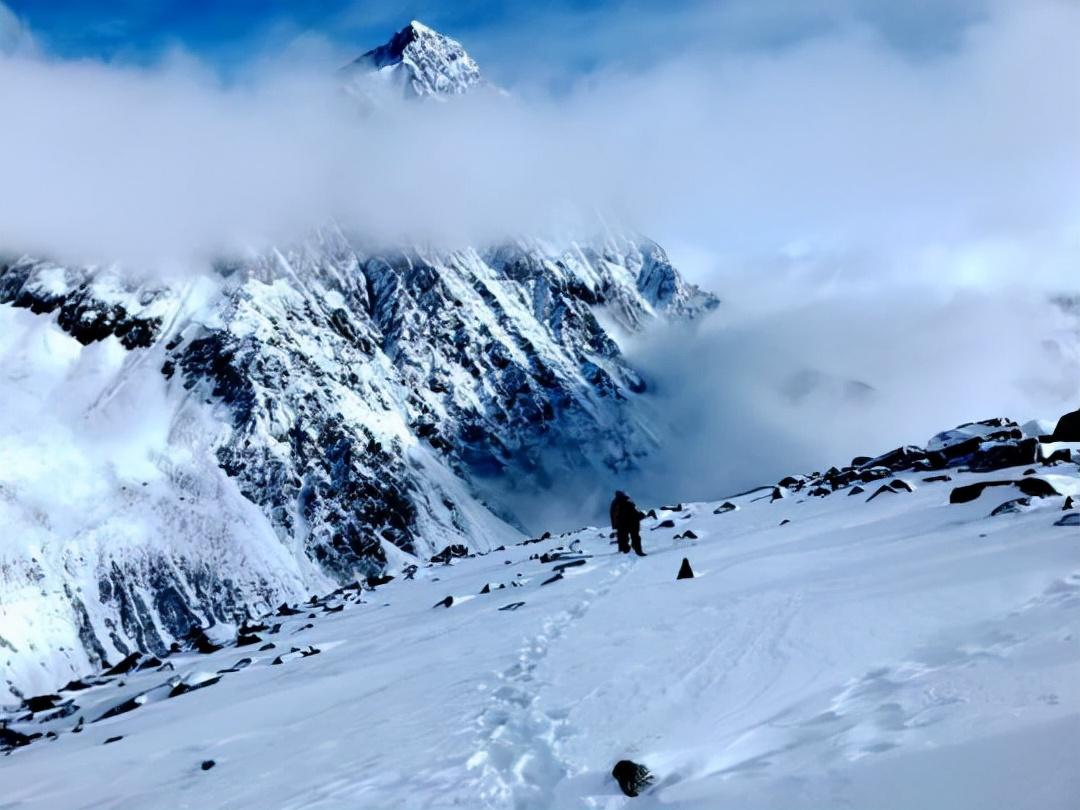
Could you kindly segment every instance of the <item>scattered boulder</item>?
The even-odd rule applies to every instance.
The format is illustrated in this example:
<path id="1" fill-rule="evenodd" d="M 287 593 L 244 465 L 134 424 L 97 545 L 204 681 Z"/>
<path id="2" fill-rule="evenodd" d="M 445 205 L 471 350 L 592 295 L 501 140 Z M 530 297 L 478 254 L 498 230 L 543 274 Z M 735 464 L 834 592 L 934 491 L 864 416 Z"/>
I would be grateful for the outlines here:
<path id="1" fill-rule="evenodd" d="M 0 751 L 6 752 L 18 747 L 22 747 L 28 745 L 32 742 L 32 737 L 5 726 L 0 726 Z"/>
<path id="2" fill-rule="evenodd" d="M 682 533 L 675 536 L 675 539 L 689 539 L 694 540 L 698 539 L 698 535 L 691 530 L 687 530 Z"/>
<path id="3" fill-rule="evenodd" d="M 110 668 L 104 671 L 104 675 L 108 676 L 125 674 L 135 669 L 143 657 L 143 653 L 136 651 L 128 655 L 117 664 Z M 156 665 L 161 665 L 159 660 Z"/>
<path id="4" fill-rule="evenodd" d="M 779 525 L 782 526 L 789 524 L 791 522 L 790 519 L 783 519 L 780 523 Z"/>
<path id="5" fill-rule="evenodd" d="M 674 528 L 675 524 L 673 520 L 668 519 L 663 521 L 657 525 L 654 529 L 670 528 Z"/>
<path id="6" fill-rule="evenodd" d="M 737 510 L 739 507 L 736 505 L 726 501 L 714 510 L 713 514 L 722 514 L 733 511 Z"/>
<path id="7" fill-rule="evenodd" d="M 321 650 L 312 646 L 305 648 L 299 648 L 293 647 L 290 652 L 278 656 L 272 661 L 272 665 L 279 665 L 290 661 L 308 657 L 315 655 L 320 654 Z"/>
<path id="8" fill-rule="evenodd" d="M 832 490 L 826 487 L 820 486 L 815 486 L 808 491 L 808 495 L 811 497 L 825 497 L 832 494 Z"/>
<path id="9" fill-rule="evenodd" d="M 217 676 L 206 678 L 192 682 L 182 681 L 176 680 L 168 696 L 172 698 L 208 687 L 216 684 L 220 681 L 222 676 L 218 675 Z"/>
<path id="10" fill-rule="evenodd" d="M 681 502 L 674 505 L 668 506 L 661 506 L 660 509 L 664 511 L 674 512 L 676 511 L 680 511 L 683 509 L 683 505 Z"/>
<path id="11" fill-rule="evenodd" d="M 1060 494 L 1053 486 L 1042 478 L 1028 477 L 1015 480 L 982 481 L 954 488 L 950 494 L 950 504 L 957 504 L 966 503 L 977 499 L 988 487 L 1007 486 L 1015 486 L 1025 495 L 1033 497 L 1049 497 Z"/>
<path id="12" fill-rule="evenodd" d="M 93 684 L 88 683 L 81 679 L 76 679 L 68 682 L 60 691 L 81 691 L 90 688 Z"/>
<path id="13" fill-rule="evenodd" d="M 1080 409 L 1067 413 L 1060 417 L 1054 430 L 1051 436 L 1051 441 L 1058 442 L 1080 442 Z"/>
<path id="14" fill-rule="evenodd" d="M 541 586 L 554 583 L 563 579 L 564 578 L 562 573 L 556 573 L 555 575 L 546 580 L 541 583 Z"/>
<path id="15" fill-rule="evenodd" d="M 1056 526 L 1075 526 L 1080 527 L 1080 512 L 1072 512 L 1064 515 L 1053 524 Z"/>
<path id="16" fill-rule="evenodd" d="M 636 797 L 654 782 L 654 778 L 646 766 L 629 760 L 620 760 L 613 768 L 612 775 L 625 795 L 631 797 Z"/>
<path id="17" fill-rule="evenodd" d="M 367 577 L 366 582 L 367 586 L 372 589 L 386 584 L 393 580 L 395 576 L 389 575 L 384 575 L 378 576 L 372 575 Z"/>
<path id="18" fill-rule="evenodd" d="M 786 489 L 780 486 L 775 486 L 770 495 L 770 503 L 787 497 L 788 493 Z"/>
<path id="19" fill-rule="evenodd" d="M 259 650 L 261 652 L 268 651 L 274 649 L 276 645 L 272 642 L 268 642 L 260 647 Z"/>
<path id="20" fill-rule="evenodd" d="M 947 482 L 952 480 L 951 476 L 944 474 L 937 474 L 939 475 L 934 475 L 924 478 L 923 481 L 927 483 L 940 482 Z"/>
<path id="21" fill-rule="evenodd" d="M 1010 467 L 1036 463 L 1038 455 L 1038 439 L 1032 438 L 1001 443 L 983 443 L 967 462 L 969 468 L 975 472 L 987 472 Z"/>
<path id="22" fill-rule="evenodd" d="M 287 603 L 283 602 L 278 608 L 275 615 L 279 617 L 298 615 L 301 611 L 290 607 Z"/>
<path id="23" fill-rule="evenodd" d="M 453 596 L 448 596 L 436 603 L 433 607 L 442 607 L 447 608 L 451 607 L 454 603 Z"/>
<path id="24" fill-rule="evenodd" d="M 848 497 L 864 493 L 866 491 L 862 486 L 856 485 L 849 490 Z"/>
<path id="25" fill-rule="evenodd" d="M 518 602 L 512 602 L 497 609 L 500 611 L 513 611 L 525 605 L 525 601 L 516 601 Z"/>
<path id="26" fill-rule="evenodd" d="M 436 554 L 431 557 L 431 563 L 448 564 L 452 559 L 466 557 L 469 553 L 468 548 L 462 544 L 451 544 Z"/>
<path id="27" fill-rule="evenodd" d="M 216 763 L 213 759 L 203 760 L 200 766 L 202 771 L 207 771 L 215 767 Z"/>
<path id="28" fill-rule="evenodd" d="M 570 568 L 584 565 L 587 563 L 585 558 L 580 559 L 576 559 L 563 562 L 553 566 L 552 570 L 560 573 Z"/>
<path id="29" fill-rule="evenodd" d="M 23 708 L 33 713 L 43 712 L 55 708 L 61 700 L 60 696 L 55 694 L 45 694 L 24 699 L 22 704 Z"/>
<path id="30" fill-rule="evenodd" d="M 1072 453 L 1070 448 L 1059 448 L 1051 453 L 1043 462 L 1044 465 L 1051 466 L 1061 463 L 1070 463 L 1072 460 Z"/>
<path id="31" fill-rule="evenodd" d="M 257 635 L 253 633 L 240 633 L 237 638 L 235 643 L 237 647 L 241 647 L 261 643 L 262 639 Z"/>
<path id="32" fill-rule="evenodd" d="M 1063 505 L 1063 511 L 1067 511 L 1073 508 L 1075 502 L 1073 496 L 1069 495 L 1066 498 Z"/>
<path id="33" fill-rule="evenodd" d="M 1032 499 L 1026 496 L 1007 501 L 994 509 L 990 514 L 991 517 L 1006 514 L 1011 514 L 1027 512 L 1032 508 Z"/>
<path id="34" fill-rule="evenodd" d="M 123 739 L 123 735 L 119 735 L 110 737 L 105 740 L 103 744 L 110 744 L 119 741 Z"/>

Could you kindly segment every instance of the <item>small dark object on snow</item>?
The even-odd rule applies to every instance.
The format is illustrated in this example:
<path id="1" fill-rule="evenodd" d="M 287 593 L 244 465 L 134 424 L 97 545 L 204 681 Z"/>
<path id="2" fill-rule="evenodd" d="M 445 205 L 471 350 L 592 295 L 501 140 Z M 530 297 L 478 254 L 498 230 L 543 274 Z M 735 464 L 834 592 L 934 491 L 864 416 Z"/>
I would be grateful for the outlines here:
<path id="1" fill-rule="evenodd" d="M 1053 524 L 1056 526 L 1075 526 L 1080 527 L 1080 512 L 1071 512 L 1064 515 Z"/>
<path id="2" fill-rule="evenodd" d="M 851 496 L 864 493 L 865 489 L 858 485 L 854 485 L 849 491 L 848 495 Z"/>
<path id="3" fill-rule="evenodd" d="M 452 596 L 447 596 L 442 600 L 436 603 L 433 607 L 443 607 L 448 608 L 453 605 L 454 601 Z"/>
<path id="4" fill-rule="evenodd" d="M 653 519 L 657 519 L 658 517 L 657 513 L 655 509 L 651 509 L 644 515 L 648 518 Z"/>
<path id="5" fill-rule="evenodd" d="M 583 559 L 574 559 L 554 565 L 552 570 L 560 573 L 570 568 L 585 565 L 587 560 Z"/>
<path id="6" fill-rule="evenodd" d="M 967 463 L 972 472 L 985 472 L 1037 462 L 1038 446 L 1037 439 L 1032 438 L 1019 441 L 999 444 L 983 444 Z"/>
<path id="7" fill-rule="evenodd" d="M 451 559 L 465 557 L 469 554 L 468 549 L 464 544 L 450 544 L 441 551 L 430 558 L 432 563 L 448 564 Z"/>
<path id="8" fill-rule="evenodd" d="M 216 763 L 214 760 L 210 759 L 202 762 L 200 766 L 201 770 L 207 771 L 215 767 Z"/>
<path id="9" fill-rule="evenodd" d="M 106 739 L 103 744 L 109 744 L 123 739 L 123 735 L 117 735 L 119 736 L 114 736 Z"/>
<path id="10" fill-rule="evenodd" d="M 654 529 L 669 528 L 674 528 L 675 526 L 674 520 L 665 520 L 658 524 Z"/>
<path id="11" fill-rule="evenodd" d="M 419 567 L 415 564 L 410 564 L 403 569 L 403 575 L 406 580 L 412 580 L 417 572 Z"/>
<path id="12" fill-rule="evenodd" d="M 790 519 L 783 519 L 780 523 L 779 525 L 782 526 L 789 524 L 791 522 Z"/>
<path id="13" fill-rule="evenodd" d="M 660 506 L 661 510 L 668 511 L 680 511 L 684 508 L 681 502 L 671 506 Z"/>
<path id="14" fill-rule="evenodd" d="M 91 684 L 87 683 L 81 679 L 77 679 L 69 682 L 63 687 L 62 687 L 60 691 L 78 691 L 90 688 Z"/>
<path id="15" fill-rule="evenodd" d="M 914 491 L 910 484 L 902 479 L 896 479 L 888 485 L 894 492 L 906 491 L 910 493 Z"/>
<path id="16" fill-rule="evenodd" d="M 770 502 L 774 502 L 778 500 L 783 499 L 786 495 L 785 490 L 778 486 L 773 488 L 770 498 Z"/>
<path id="17" fill-rule="evenodd" d="M 1074 499 L 1071 495 L 1067 496 L 1063 505 L 1063 511 L 1068 511 L 1074 507 Z"/>
<path id="18" fill-rule="evenodd" d="M 253 633 L 249 634 L 241 633 L 237 636 L 236 646 L 239 647 L 260 643 L 262 640 L 259 636 Z"/>
<path id="19" fill-rule="evenodd" d="M 676 578 L 678 580 L 694 578 L 694 574 L 688 559 L 684 557 Z"/>
<path id="20" fill-rule="evenodd" d="M 698 539 L 698 537 L 695 533 L 690 530 L 687 530 L 682 533 L 678 535 L 676 535 L 674 539 Z"/>
<path id="21" fill-rule="evenodd" d="M 738 507 L 730 502 L 725 502 L 714 510 L 714 514 L 721 514 L 736 510 Z"/>
<path id="22" fill-rule="evenodd" d="M 1068 463 L 1072 461 L 1072 454 L 1070 448 L 1060 448 L 1052 453 L 1048 458 L 1044 460 L 1043 465 L 1052 466 L 1060 462 Z"/>
<path id="23" fill-rule="evenodd" d="M 1058 421 L 1054 431 L 1051 435 L 1051 441 L 1057 442 L 1062 441 L 1075 442 L 1080 440 L 1080 408 L 1079 410 L 1064 414 Z"/>
<path id="24" fill-rule="evenodd" d="M 275 643 L 269 642 L 259 648 L 259 651 L 267 651 L 271 650 L 275 648 Z"/>
<path id="25" fill-rule="evenodd" d="M 173 698 L 217 684 L 221 680 L 221 676 L 220 675 L 192 684 L 181 682 L 176 684 L 169 693 L 169 697 Z"/>
<path id="26" fill-rule="evenodd" d="M 502 607 L 498 608 L 499 611 L 512 611 L 517 609 L 525 605 L 525 602 L 521 601 L 509 603 Z"/>
<path id="27" fill-rule="evenodd" d="M 1029 468 L 1025 470 L 1021 474 L 1025 476 L 1037 474 L 1035 468 Z"/>
<path id="28" fill-rule="evenodd" d="M 546 580 L 541 583 L 541 587 L 561 580 L 564 578 L 562 573 L 556 573 L 555 575 Z"/>
<path id="29" fill-rule="evenodd" d="M 625 795 L 632 797 L 636 797 L 654 782 L 654 778 L 647 767 L 629 760 L 621 760 L 613 768 L 612 775 Z"/>
<path id="30" fill-rule="evenodd" d="M 394 576 L 390 575 L 375 576 L 367 576 L 366 583 L 369 588 L 375 588 L 388 583 L 394 579 Z"/>
<path id="31" fill-rule="evenodd" d="M 334 606 L 324 606 L 324 614 L 342 612 L 345 606 L 344 603 Z"/>
<path id="32" fill-rule="evenodd" d="M 280 617 L 285 616 L 297 615 L 301 611 L 291 608 L 287 603 L 283 602 L 278 608 L 275 615 Z"/>
<path id="33" fill-rule="evenodd" d="M 944 474 L 938 474 L 940 475 L 935 475 L 924 478 L 923 481 L 928 483 L 937 482 L 945 482 L 953 480 L 950 475 Z"/>
<path id="34" fill-rule="evenodd" d="M 816 486 L 808 491 L 808 495 L 812 497 L 825 497 L 831 494 L 831 490 L 822 486 Z"/>

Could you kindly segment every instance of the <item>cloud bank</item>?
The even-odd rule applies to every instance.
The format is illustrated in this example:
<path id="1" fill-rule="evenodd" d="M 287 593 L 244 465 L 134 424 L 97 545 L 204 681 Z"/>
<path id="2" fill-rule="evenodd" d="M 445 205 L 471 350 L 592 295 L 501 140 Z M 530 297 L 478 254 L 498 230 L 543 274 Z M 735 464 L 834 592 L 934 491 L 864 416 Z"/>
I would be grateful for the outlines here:
<path id="1" fill-rule="evenodd" d="M 190 57 L 174 52 L 153 69 L 57 60 L 19 50 L 0 58 L 0 102 L 6 118 L 0 134 L 0 250 L 50 253 L 71 259 L 157 264 L 198 262 L 224 250 L 286 242 L 331 219 L 370 242 L 423 241 L 454 245 L 537 231 L 594 211 L 684 249 L 709 254 L 712 267 L 743 267 L 780 256 L 859 255 L 867 268 L 904 265 L 903 273 L 1033 277 L 1057 284 L 1076 246 L 1080 191 L 1080 50 L 1080 7 L 1049 0 L 998 7 L 998 12 L 968 29 L 955 49 L 923 60 L 903 56 L 866 28 L 854 26 L 779 51 L 744 55 L 693 53 L 636 73 L 597 72 L 558 98 L 476 97 L 452 104 L 386 106 L 377 116 L 362 116 L 343 98 L 325 58 L 260 59 L 228 85 Z"/>

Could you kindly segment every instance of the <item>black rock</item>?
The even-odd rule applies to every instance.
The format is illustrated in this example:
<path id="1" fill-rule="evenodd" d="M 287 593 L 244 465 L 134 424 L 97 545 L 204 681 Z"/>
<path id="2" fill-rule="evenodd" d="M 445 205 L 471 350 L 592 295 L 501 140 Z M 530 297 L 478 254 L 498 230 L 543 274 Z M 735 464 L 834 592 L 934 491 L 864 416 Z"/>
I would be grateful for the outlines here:
<path id="1" fill-rule="evenodd" d="M 18 747 L 22 747 L 28 745 L 32 742 L 32 737 L 4 726 L 0 726 L 0 750 L 8 751 Z"/>
<path id="2" fill-rule="evenodd" d="M 666 511 L 680 511 L 684 508 L 681 502 L 674 505 L 668 506 L 661 506 L 660 509 Z"/>
<path id="3" fill-rule="evenodd" d="M 23 708 L 34 713 L 46 711 L 55 708 L 61 700 L 60 696 L 55 694 L 45 694 L 24 699 L 23 704 Z"/>
<path id="4" fill-rule="evenodd" d="M 789 524 L 791 522 L 790 519 L 783 519 L 780 523 L 779 525 L 782 526 Z"/>
<path id="5" fill-rule="evenodd" d="M 678 580 L 694 578 L 694 574 L 691 566 L 687 558 L 683 558 L 681 565 L 676 578 Z"/>
<path id="6" fill-rule="evenodd" d="M 663 521 L 657 525 L 654 529 L 669 528 L 674 528 L 675 524 L 673 520 L 668 519 Z"/>
<path id="7" fill-rule="evenodd" d="M 1038 455 L 1038 439 L 1031 438 L 1015 442 L 996 444 L 982 444 L 979 449 L 967 462 L 970 469 L 975 472 L 987 472 L 1005 468 L 1035 463 Z"/>
<path id="8" fill-rule="evenodd" d="M 736 505 L 729 502 L 725 502 L 714 510 L 713 514 L 723 514 L 732 511 L 736 510 L 738 508 Z"/>
<path id="9" fill-rule="evenodd" d="M 108 744 L 113 743 L 119 741 L 123 739 L 123 735 L 118 735 L 116 736 L 110 737 L 105 740 L 103 744 Z"/>
<path id="10" fill-rule="evenodd" d="M 1058 421 L 1054 431 L 1051 435 L 1051 441 L 1072 442 L 1080 442 L 1080 408 L 1078 410 L 1064 414 Z"/>
<path id="11" fill-rule="evenodd" d="M 214 760 L 210 759 L 202 762 L 200 766 L 201 770 L 207 771 L 213 768 L 216 764 Z"/>
<path id="12" fill-rule="evenodd" d="M 375 588 L 386 584 L 393 580 L 395 576 L 389 575 L 383 575 L 381 576 L 367 576 L 366 583 L 369 588 Z"/>
<path id="13" fill-rule="evenodd" d="M 636 797 L 654 782 L 654 778 L 647 767 L 629 760 L 620 760 L 613 768 L 612 775 L 625 795 L 632 797 Z"/>
<path id="14" fill-rule="evenodd" d="M 822 486 L 816 486 L 809 490 L 807 494 L 812 497 L 825 497 L 832 494 L 832 490 Z"/>
<path id="15" fill-rule="evenodd" d="M 850 466 L 854 468 L 861 467 L 866 464 L 870 462 L 873 458 L 866 456 L 857 456 L 852 459 Z"/>
<path id="16" fill-rule="evenodd" d="M 562 573 L 556 573 L 555 575 L 546 580 L 541 583 L 541 587 L 561 580 L 564 578 Z"/>
<path id="17" fill-rule="evenodd" d="M 275 649 L 275 643 L 269 642 L 259 648 L 259 651 L 267 651 Z"/>
<path id="18" fill-rule="evenodd" d="M 500 611 L 513 611 L 525 605 L 525 602 L 521 601 L 516 602 L 512 602 L 497 609 Z"/>
<path id="19" fill-rule="evenodd" d="M 340 604 L 335 606 L 325 606 L 323 611 L 325 614 L 343 612 L 345 606 L 344 604 Z"/>
<path id="20" fill-rule="evenodd" d="M 261 643 L 262 639 L 257 635 L 252 633 L 248 634 L 242 633 L 237 636 L 236 643 L 236 647 L 241 647 Z"/>
<path id="21" fill-rule="evenodd" d="M 443 607 L 448 608 L 452 606 L 454 602 L 453 596 L 448 596 L 436 603 L 433 607 Z"/>
<path id="22" fill-rule="evenodd" d="M 203 654 L 209 654 L 222 649 L 222 646 L 215 643 L 207 636 L 203 628 L 197 627 L 191 630 L 185 638 L 190 648 L 195 650 Z"/>
<path id="23" fill-rule="evenodd" d="M 952 480 L 951 476 L 944 474 L 939 474 L 924 478 L 923 481 L 928 483 L 937 482 L 947 482 Z"/>
<path id="24" fill-rule="evenodd" d="M 581 566 L 586 564 L 587 560 L 583 558 L 581 559 L 575 559 L 560 563 L 552 567 L 552 570 L 560 573 L 570 568 Z"/>
<path id="25" fill-rule="evenodd" d="M 849 490 L 848 495 L 849 497 L 855 495 L 865 492 L 864 488 L 858 485 L 855 485 Z"/>
<path id="26" fill-rule="evenodd" d="M 699 539 L 697 534 L 690 530 L 686 530 L 680 535 L 684 539 Z"/>
<path id="27" fill-rule="evenodd" d="M 61 691 L 80 691 L 91 687 L 92 684 L 87 683 L 81 679 L 77 679 L 68 682 L 65 686 L 61 688 Z"/>
<path id="28" fill-rule="evenodd" d="M 114 666 L 106 670 L 104 674 L 108 676 L 125 674 L 135 669 L 143 657 L 142 652 L 136 651 L 127 656 Z"/>
<path id="29" fill-rule="evenodd" d="M 770 497 L 770 501 L 773 502 L 785 498 L 785 490 L 779 486 L 773 487 Z"/>
<path id="30" fill-rule="evenodd" d="M 1003 514 L 1020 513 L 1026 511 L 1031 504 L 1031 497 L 1022 497 L 1007 501 L 994 509 L 990 514 L 991 517 Z"/>
<path id="31" fill-rule="evenodd" d="M 467 547 L 462 544 L 450 544 L 441 551 L 431 557 L 431 562 L 443 564 L 448 564 L 451 559 L 466 557 L 469 552 Z"/>
<path id="32" fill-rule="evenodd" d="M 123 714 L 124 714 L 139 708 L 143 705 L 144 701 L 139 700 L 137 696 L 120 703 L 108 709 L 94 720 L 91 722 L 96 722 Z"/>
<path id="33" fill-rule="evenodd" d="M 217 684 L 221 679 L 221 675 L 207 679 L 194 684 L 189 684 L 181 682 L 176 684 L 170 691 L 169 695 L 170 699 L 184 694 L 202 689 Z"/>
<path id="34" fill-rule="evenodd" d="M 1074 498 L 1070 495 L 1066 497 L 1063 506 L 1063 511 L 1068 511 L 1074 507 Z"/>
<path id="35" fill-rule="evenodd" d="M 986 481 L 979 482 L 954 488 L 950 494 L 950 504 L 966 503 L 976 499 L 989 487 L 1007 486 L 1014 485 L 1025 495 L 1035 497 L 1048 497 L 1060 494 L 1055 490 L 1051 484 L 1040 478 L 1029 477 L 1012 481 L 1008 480 Z"/>
<path id="36" fill-rule="evenodd" d="M 1072 454 L 1070 448 L 1059 448 L 1053 452 L 1050 456 L 1045 459 L 1043 463 L 1046 465 L 1054 465 L 1058 463 L 1070 463 L 1072 460 Z"/>
<path id="37" fill-rule="evenodd" d="M 287 603 L 283 602 L 276 610 L 275 615 L 279 617 L 297 615 L 302 611 L 290 607 Z"/>

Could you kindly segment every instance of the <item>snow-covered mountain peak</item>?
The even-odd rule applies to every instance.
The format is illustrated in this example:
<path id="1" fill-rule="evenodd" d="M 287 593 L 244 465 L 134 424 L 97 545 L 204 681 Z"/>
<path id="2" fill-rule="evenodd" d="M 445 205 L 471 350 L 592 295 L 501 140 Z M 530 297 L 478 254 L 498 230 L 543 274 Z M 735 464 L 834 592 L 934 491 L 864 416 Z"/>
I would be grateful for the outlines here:
<path id="1" fill-rule="evenodd" d="M 390 86 L 399 89 L 407 96 L 437 98 L 462 94 L 484 83 L 479 68 L 460 43 L 430 28 L 419 21 L 414 20 L 393 35 L 389 41 L 365 53 L 345 68 L 350 75 L 350 84 L 367 81 L 375 77 Z"/>

